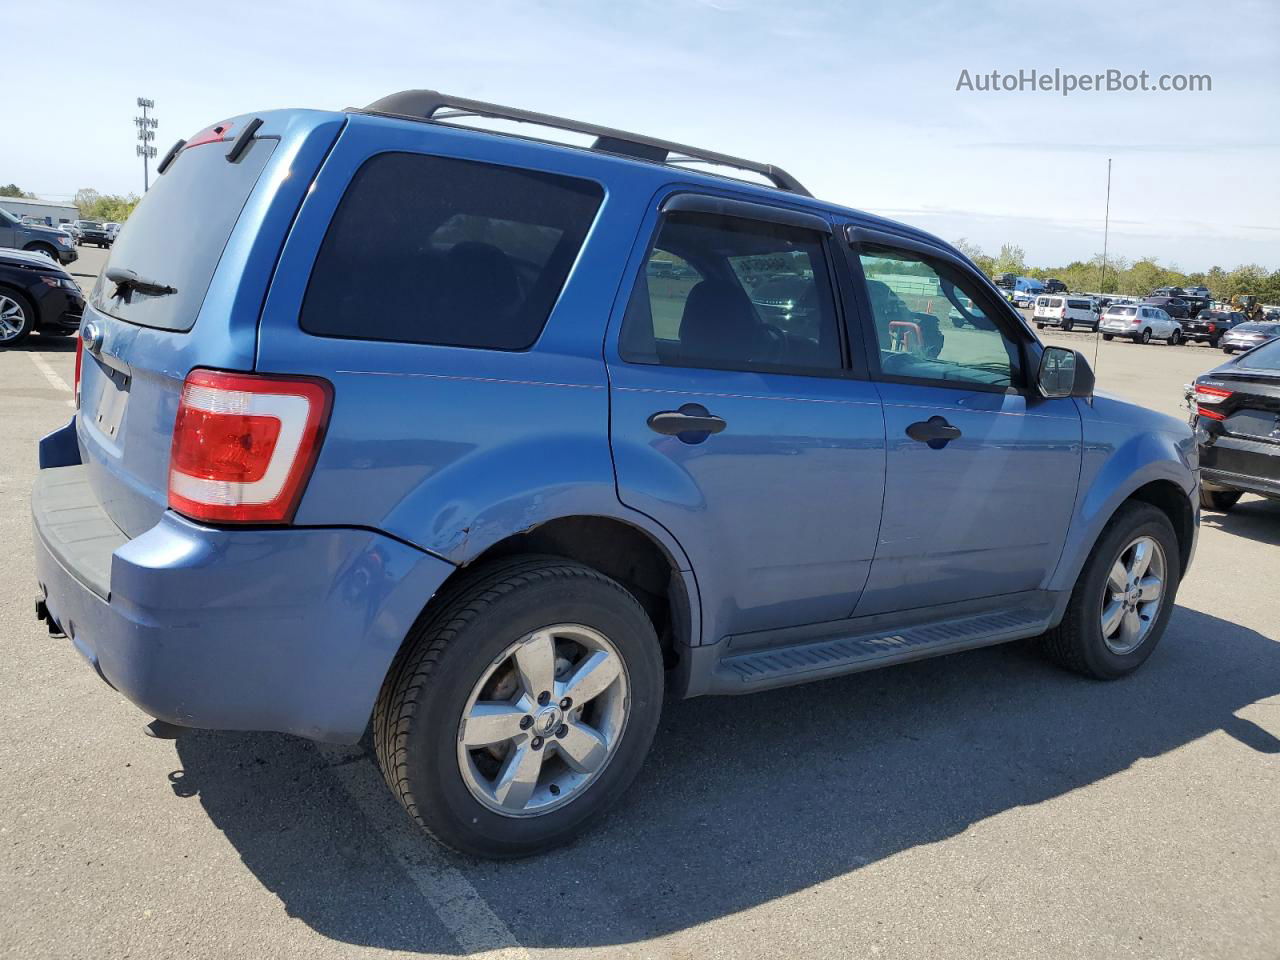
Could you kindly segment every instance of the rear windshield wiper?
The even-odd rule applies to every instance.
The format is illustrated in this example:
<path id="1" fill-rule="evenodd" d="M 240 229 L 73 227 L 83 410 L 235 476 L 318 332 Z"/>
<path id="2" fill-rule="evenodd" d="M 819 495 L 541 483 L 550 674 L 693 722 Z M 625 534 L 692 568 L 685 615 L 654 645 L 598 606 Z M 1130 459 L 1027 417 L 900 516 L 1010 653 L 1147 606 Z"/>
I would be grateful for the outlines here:
<path id="1" fill-rule="evenodd" d="M 154 296 L 160 296 L 177 293 L 176 288 L 141 277 L 133 270 L 117 267 L 112 267 L 107 270 L 105 274 L 106 279 L 116 284 L 116 296 L 131 290 Z"/>

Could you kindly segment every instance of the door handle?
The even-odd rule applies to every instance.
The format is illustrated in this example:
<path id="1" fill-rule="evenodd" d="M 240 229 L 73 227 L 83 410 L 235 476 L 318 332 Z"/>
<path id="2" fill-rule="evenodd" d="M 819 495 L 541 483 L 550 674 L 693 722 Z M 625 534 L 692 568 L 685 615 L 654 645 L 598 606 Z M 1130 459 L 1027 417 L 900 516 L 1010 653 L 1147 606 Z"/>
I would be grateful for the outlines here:
<path id="1" fill-rule="evenodd" d="M 913 440 L 927 444 L 932 449 L 942 449 L 952 440 L 958 439 L 962 434 L 960 429 L 949 423 L 943 416 L 932 416 L 929 420 L 913 423 L 906 428 L 906 435 Z"/>
<path id="2" fill-rule="evenodd" d="M 673 411 L 661 411 L 653 413 L 647 420 L 648 427 L 659 434 L 675 436 L 687 443 L 696 443 L 704 441 L 707 436 L 723 431 L 727 425 L 725 420 L 712 414 L 700 404 L 688 403 Z"/>

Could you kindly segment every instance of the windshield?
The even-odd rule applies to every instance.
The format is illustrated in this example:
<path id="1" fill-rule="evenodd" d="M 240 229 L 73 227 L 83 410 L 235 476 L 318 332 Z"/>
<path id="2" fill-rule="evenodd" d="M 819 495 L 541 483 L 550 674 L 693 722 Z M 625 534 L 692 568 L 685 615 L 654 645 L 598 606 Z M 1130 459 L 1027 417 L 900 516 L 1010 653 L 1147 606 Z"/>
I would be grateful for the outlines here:
<path id="1" fill-rule="evenodd" d="M 240 213 L 276 145 L 276 139 L 255 139 L 237 163 L 226 162 L 226 151 L 205 145 L 183 150 L 163 176 L 159 176 L 131 216 L 129 229 L 118 232 L 104 275 L 113 268 L 129 270 L 155 284 L 172 287 L 176 292 L 159 296 L 126 290 L 100 279 L 92 294 L 93 307 L 119 319 L 164 330 L 187 331 L 193 326 L 215 269 Z"/>
<path id="2" fill-rule="evenodd" d="M 98 230 L 102 229 L 102 224 L 98 222 L 84 220 L 78 221 L 78 225 L 83 229 L 96 229 Z"/>

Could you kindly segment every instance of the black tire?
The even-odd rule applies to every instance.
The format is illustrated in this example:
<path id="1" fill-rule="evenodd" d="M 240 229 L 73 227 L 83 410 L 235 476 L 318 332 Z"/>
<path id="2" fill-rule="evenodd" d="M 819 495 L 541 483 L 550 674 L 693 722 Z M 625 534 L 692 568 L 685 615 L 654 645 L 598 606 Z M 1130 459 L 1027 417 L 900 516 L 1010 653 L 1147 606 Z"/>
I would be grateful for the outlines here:
<path id="1" fill-rule="evenodd" d="M 1200 493 L 1200 503 L 1202 508 L 1222 512 L 1229 512 L 1241 498 L 1243 492 L 1234 490 L 1208 490 L 1202 486 Z"/>
<path id="2" fill-rule="evenodd" d="M 1044 330 L 1045 328 L 1045 324 L 1043 323 L 1036 323 L 1036 327 L 1040 330 Z"/>
<path id="3" fill-rule="evenodd" d="M 1210 348 L 1217 349 L 1219 345 L 1220 338 L 1212 337 L 1207 341 Z"/>
<path id="4" fill-rule="evenodd" d="M 1109 334 L 1103 334 L 1101 338 L 1105 341 L 1112 341 L 1115 335 Z"/>
<path id="5" fill-rule="evenodd" d="M 1181 559 L 1175 533 L 1167 515 L 1153 505 L 1129 500 L 1119 508 L 1099 538 L 1075 585 L 1062 621 L 1041 638 L 1041 648 L 1049 658 L 1065 668 L 1099 680 L 1118 679 L 1136 670 L 1151 654 L 1160 641 L 1172 611 L 1181 574 Z M 1102 595 L 1110 569 L 1127 546 L 1138 536 L 1149 536 L 1158 541 L 1165 554 L 1166 582 L 1158 615 L 1146 637 L 1137 648 L 1121 656 L 1109 649 L 1104 641 L 1100 620 Z"/>
<path id="6" fill-rule="evenodd" d="M 1222 347 L 1224 354 L 1230 355 L 1234 352 L 1233 348 L 1229 347 Z"/>
<path id="7" fill-rule="evenodd" d="M 952 320 L 953 326 L 958 329 L 962 328 L 965 323 L 964 319 L 961 317 L 953 317 Z"/>
<path id="8" fill-rule="evenodd" d="M 1074 325 L 1073 321 L 1069 320 L 1064 320 L 1062 323 L 1062 330 L 1065 332 L 1069 332 L 1073 330 Z"/>
<path id="9" fill-rule="evenodd" d="M 1150 329 L 1146 327 L 1136 339 L 1136 342 L 1143 344 L 1149 344 L 1152 338 L 1152 333 Z"/>
<path id="10" fill-rule="evenodd" d="M 0 341 L 0 349 L 14 347 L 26 340 L 31 334 L 35 326 L 36 316 L 35 308 L 31 301 L 22 293 L 9 287 L 0 287 L 0 298 L 6 298 L 14 303 L 21 314 L 18 333 Z"/>
<path id="11" fill-rule="evenodd" d="M 374 749 L 388 785 L 415 822 L 439 841 L 459 851 L 492 859 L 528 856 L 568 842 L 621 797 L 639 771 L 656 731 L 663 697 L 663 661 L 652 622 L 634 596 L 615 581 L 586 566 L 557 557 L 538 556 L 504 560 L 472 573 L 428 608 L 411 631 L 380 692 L 373 720 Z M 478 801 L 466 786 L 458 763 L 457 740 L 460 719 L 475 683 L 512 642 L 541 627 L 562 622 L 586 625 L 610 638 L 626 666 L 631 708 L 616 753 L 579 798 L 539 816 L 504 817 Z"/>
<path id="12" fill-rule="evenodd" d="M 1175 346 L 1182 344 L 1182 339 L 1180 331 L 1175 330 L 1170 336 L 1168 340 L 1168 345 Z"/>

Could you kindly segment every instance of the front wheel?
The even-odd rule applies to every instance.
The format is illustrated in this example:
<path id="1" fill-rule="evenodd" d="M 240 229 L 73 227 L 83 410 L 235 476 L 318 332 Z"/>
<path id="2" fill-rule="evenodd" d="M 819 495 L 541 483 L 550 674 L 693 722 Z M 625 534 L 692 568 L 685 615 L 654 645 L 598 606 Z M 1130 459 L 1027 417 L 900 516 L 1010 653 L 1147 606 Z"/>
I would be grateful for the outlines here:
<path id="1" fill-rule="evenodd" d="M 1103 334 L 1101 338 L 1105 341 L 1112 341 L 1114 336 L 1115 335 L 1109 334 Z"/>
<path id="2" fill-rule="evenodd" d="M 1168 340 L 1169 346 L 1178 346 L 1182 341 L 1181 332 L 1175 329 L 1171 334 Z"/>
<path id="3" fill-rule="evenodd" d="M 591 568 L 552 556 L 509 560 L 476 573 L 415 625 L 380 694 L 373 722 L 375 751 L 389 787 L 420 826 L 448 846 L 474 855 L 503 858 L 529 855 L 570 841 L 620 797 L 640 769 L 657 727 L 663 695 L 663 665 L 657 637 L 648 616 L 630 591 Z"/>
<path id="4" fill-rule="evenodd" d="M 1226 512 L 1232 509 L 1241 498 L 1243 492 L 1234 490 L 1208 490 L 1202 486 L 1200 493 L 1200 503 L 1202 508 L 1222 512 Z"/>
<path id="5" fill-rule="evenodd" d="M 0 349 L 15 346 L 27 338 L 34 328 L 35 311 L 29 299 L 15 290 L 0 289 Z"/>
<path id="6" fill-rule="evenodd" d="M 1042 648 L 1050 658 L 1069 669 L 1097 679 L 1117 679 L 1137 669 L 1149 657 L 1162 636 L 1170 614 L 1181 575 L 1179 547 L 1170 521 L 1161 510 L 1147 503 L 1132 501 L 1123 504 L 1105 529 L 1077 581 L 1061 623 L 1042 638 Z"/>

